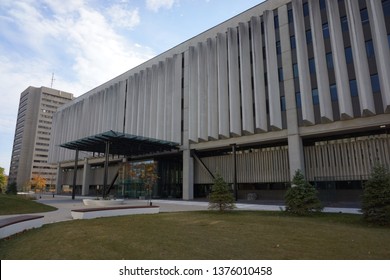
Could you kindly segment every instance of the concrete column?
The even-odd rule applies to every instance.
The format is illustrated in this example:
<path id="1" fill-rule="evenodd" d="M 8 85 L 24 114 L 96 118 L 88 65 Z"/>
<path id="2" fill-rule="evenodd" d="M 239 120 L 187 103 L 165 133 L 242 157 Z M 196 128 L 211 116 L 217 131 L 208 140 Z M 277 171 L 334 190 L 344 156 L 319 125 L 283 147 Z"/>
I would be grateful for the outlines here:
<path id="1" fill-rule="evenodd" d="M 315 64 L 317 83 L 320 106 L 321 121 L 324 123 L 331 122 L 333 121 L 333 114 L 330 91 L 330 87 L 327 64 L 326 61 L 326 55 L 323 35 L 323 31 L 321 17 L 321 13 L 319 5 L 319 1 L 312 0 L 308 2 L 309 6 L 310 19 L 312 30 L 313 49 L 314 51 Z"/>
<path id="2" fill-rule="evenodd" d="M 264 66 L 262 50 L 263 50 L 263 45 L 261 31 L 261 25 L 259 17 L 252 17 L 250 22 L 251 26 L 253 62 L 253 68 L 254 90 L 255 128 L 256 132 L 266 132 L 268 129 L 267 124 L 266 101 L 266 96 L 264 76 Z"/>
<path id="3" fill-rule="evenodd" d="M 158 86 L 157 107 L 157 117 L 156 138 L 159 139 L 163 139 L 164 137 L 164 133 L 165 127 L 164 123 L 165 105 L 165 81 L 166 65 L 164 62 L 160 61 L 158 67 Z"/>
<path id="4" fill-rule="evenodd" d="M 141 70 L 139 76 L 138 100 L 138 104 L 137 106 L 138 110 L 137 115 L 137 126 L 136 135 L 143 136 L 144 136 L 144 111 L 145 99 L 146 79 L 146 74 L 144 70 Z"/>
<path id="5" fill-rule="evenodd" d="M 296 104 L 295 93 L 295 88 L 293 71 L 292 62 L 292 54 L 290 40 L 289 27 L 287 13 L 287 6 L 283 6 L 278 9 L 279 21 L 279 29 L 281 45 L 282 58 L 282 62 L 284 77 L 284 89 L 286 105 L 287 129 L 289 134 L 298 134 L 298 120 Z"/>
<path id="6" fill-rule="evenodd" d="M 131 133 L 132 118 L 132 114 L 131 110 L 132 106 L 131 107 L 132 101 L 132 91 L 133 77 L 131 76 L 127 79 L 127 83 L 126 102 L 126 108 L 125 113 L 124 111 L 125 117 L 124 132 L 127 133 Z M 94 107 L 92 106 L 91 106 L 92 108 Z"/>
<path id="7" fill-rule="evenodd" d="M 244 134 L 254 134 L 254 123 L 253 104 L 252 81 L 251 65 L 250 56 L 250 51 L 249 30 L 248 23 L 242 23 L 242 21 L 239 25 L 239 42 L 240 64 L 241 90 L 242 116 L 242 129 Z"/>
<path id="8" fill-rule="evenodd" d="M 302 0 L 293 0 L 292 2 L 294 23 L 295 31 L 297 60 L 298 62 L 299 79 L 302 108 L 302 115 L 303 121 L 305 125 L 311 125 L 315 124 L 313 103 L 312 96 L 312 90 L 310 74 L 309 67 L 307 46 L 305 25 L 304 24 L 304 20 Z"/>
<path id="9" fill-rule="evenodd" d="M 370 1 L 366 1 L 373 40 L 378 71 L 378 74 L 380 82 L 381 92 L 384 109 L 385 113 L 390 113 L 390 53 L 387 35 L 385 20 L 384 16 L 383 11 L 382 1 L 378 0 L 372 0 Z"/>
<path id="10" fill-rule="evenodd" d="M 173 86 L 173 77 L 174 73 L 173 68 L 174 70 L 173 60 L 172 58 L 168 58 L 164 61 L 166 61 L 165 84 L 165 103 L 164 124 L 164 128 L 165 126 L 163 137 L 164 140 L 171 141 L 172 125 L 172 108 Z"/>
<path id="11" fill-rule="evenodd" d="M 368 61 L 366 53 L 365 41 L 360 13 L 359 5 L 358 1 L 354 0 L 346 0 L 345 2 L 347 11 L 349 31 L 352 49 L 353 58 L 359 97 L 360 107 L 362 116 L 370 116 L 375 115 L 375 108 L 370 76 Z"/>
<path id="12" fill-rule="evenodd" d="M 144 135 L 144 136 L 149 137 L 150 137 L 150 117 L 152 109 L 151 108 L 151 97 L 152 77 L 152 69 L 150 68 L 145 69 L 146 75 L 145 96 L 144 108 L 143 111 L 144 124 L 143 122 L 144 128 L 143 127 Z"/>
<path id="13" fill-rule="evenodd" d="M 182 54 L 174 55 L 173 61 L 174 65 L 174 85 L 172 101 L 172 133 L 171 137 L 172 141 L 178 143 L 182 143 L 181 127 L 182 119 L 182 56 Z"/>
<path id="14" fill-rule="evenodd" d="M 338 4 L 338 0 L 328 0 L 326 3 L 331 42 L 333 58 L 338 98 L 339 107 L 342 121 L 343 120 L 349 119 L 353 118 L 353 114 L 352 101 L 350 92 L 349 81 L 346 62 L 344 44 L 341 27 L 340 16 Z"/>
<path id="15" fill-rule="evenodd" d="M 127 93 L 126 92 L 126 80 L 122 81 L 120 81 L 118 87 L 119 85 L 119 91 L 118 107 L 119 107 L 118 118 L 117 131 L 122 132 L 126 131 L 125 130 L 125 113 L 126 115 L 125 108 L 126 110 L 125 103 L 126 105 L 125 98 Z M 84 137 L 86 136 L 85 134 Z"/>
<path id="16" fill-rule="evenodd" d="M 198 142 L 198 67 L 197 52 L 195 47 L 190 46 L 188 55 L 189 63 L 188 61 L 189 89 L 189 95 L 188 99 L 189 105 L 189 122 L 188 126 L 189 134 L 189 140 L 194 142 Z"/>
<path id="17" fill-rule="evenodd" d="M 288 151 L 289 157 L 290 175 L 291 180 L 298 169 L 305 173 L 304 154 L 302 141 L 301 137 L 297 134 L 293 135 L 289 135 L 288 138 Z"/>
<path id="18" fill-rule="evenodd" d="M 137 135 L 137 126 L 138 108 L 139 88 L 139 75 L 137 72 L 133 77 L 132 91 L 131 110 L 131 129 L 130 133 L 134 135 Z"/>
<path id="19" fill-rule="evenodd" d="M 90 175 L 90 165 L 87 158 L 84 159 L 83 171 L 82 188 L 82 195 L 84 196 L 89 194 Z"/>
<path id="20" fill-rule="evenodd" d="M 278 73 L 277 57 L 276 48 L 276 39 L 274 21 L 274 15 L 273 11 L 267 10 L 263 13 L 264 25 L 264 32 L 266 51 L 267 79 L 268 77 L 268 93 L 269 111 L 270 123 L 271 129 L 276 130 L 282 129 L 281 107 L 280 104 L 280 93 Z"/>
<path id="21" fill-rule="evenodd" d="M 156 64 L 152 66 L 151 81 L 151 95 L 150 112 L 148 112 L 150 115 L 149 137 L 154 138 L 156 138 L 157 124 L 157 109 L 158 89 L 158 67 Z"/>
<path id="22" fill-rule="evenodd" d="M 287 6 L 283 6 L 278 9 L 279 21 L 279 28 L 282 52 L 282 62 L 284 73 L 284 88 L 286 103 L 287 130 L 288 134 L 288 149 L 290 173 L 291 179 L 294 175 L 296 170 L 299 169 L 304 170 L 303 151 L 301 137 L 299 136 L 299 132 L 297 112 L 295 97 L 294 79 L 292 65 L 292 55 L 290 41 L 289 29 L 287 13 Z"/>
<path id="23" fill-rule="evenodd" d="M 218 140 L 218 94 L 217 87 L 218 89 L 217 82 L 217 59 L 216 38 L 207 38 L 207 50 L 206 54 L 207 58 L 207 73 L 208 81 L 207 85 L 208 85 L 207 89 L 208 109 L 208 137 L 214 140 Z"/>
<path id="24" fill-rule="evenodd" d="M 61 165 L 62 164 L 58 163 L 56 177 L 56 193 L 57 195 L 60 191 L 61 193 L 62 185 L 62 170 Z"/>
<path id="25" fill-rule="evenodd" d="M 237 32 L 236 28 L 228 28 L 228 61 L 229 89 L 229 102 L 230 130 L 230 134 L 234 136 L 241 136 L 241 102 L 240 98 L 239 77 L 238 52 L 238 39 Z"/>
<path id="26" fill-rule="evenodd" d="M 229 137 L 229 129 L 230 125 L 229 118 L 229 103 L 228 80 L 228 75 L 227 52 L 226 35 L 218 32 L 217 37 L 217 52 L 218 84 L 218 132 L 220 137 L 227 138 Z"/>
<path id="27" fill-rule="evenodd" d="M 190 151 L 191 150 L 187 149 L 183 151 L 183 199 L 186 200 L 190 200 L 194 198 L 194 164 L 193 159 L 190 154 Z"/>
<path id="28" fill-rule="evenodd" d="M 207 81 L 207 74 L 206 51 L 206 46 L 201 42 L 197 43 L 198 59 L 198 137 L 200 141 L 208 141 L 208 99 L 207 90 L 208 86 Z"/>

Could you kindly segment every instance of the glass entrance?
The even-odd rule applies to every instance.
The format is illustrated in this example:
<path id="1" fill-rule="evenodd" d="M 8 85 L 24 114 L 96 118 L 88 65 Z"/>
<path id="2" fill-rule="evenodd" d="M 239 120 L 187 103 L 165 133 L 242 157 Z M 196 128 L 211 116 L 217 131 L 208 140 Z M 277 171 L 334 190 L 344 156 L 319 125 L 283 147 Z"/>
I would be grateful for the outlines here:
<path id="1" fill-rule="evenodd" d="M 114 185 L 114 192 L 116 197 L 121 197 L 135 199 L 147 199 L 151 197 L 155 199 L 162 198 L 182 198 L 182 163 L 181 158 L 176 157 L 174 158 L 162 158 L 155 160 L 150 160 L 134 162 L 128 162 L 122 163 L 119 169 L 117 178 Z"/>

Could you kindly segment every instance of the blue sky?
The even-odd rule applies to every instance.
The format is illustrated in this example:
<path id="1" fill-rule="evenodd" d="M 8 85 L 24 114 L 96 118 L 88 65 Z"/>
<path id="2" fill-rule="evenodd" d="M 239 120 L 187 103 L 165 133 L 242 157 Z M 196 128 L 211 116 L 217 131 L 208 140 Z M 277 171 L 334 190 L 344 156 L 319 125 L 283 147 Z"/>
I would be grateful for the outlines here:
<path id="1" fill-rule="evenodd" d="M 122 0 L 116 1 L 96 0 L 0 0 L 0 167 L 4 167 L 8 175 L 20 93 L 29 86 L 51 86 L 52 72 L 54 75 L 53 88 L 73 93 L 78 96 L 153 57 L 210 28 L 262 2 L 261 0 Z"/>

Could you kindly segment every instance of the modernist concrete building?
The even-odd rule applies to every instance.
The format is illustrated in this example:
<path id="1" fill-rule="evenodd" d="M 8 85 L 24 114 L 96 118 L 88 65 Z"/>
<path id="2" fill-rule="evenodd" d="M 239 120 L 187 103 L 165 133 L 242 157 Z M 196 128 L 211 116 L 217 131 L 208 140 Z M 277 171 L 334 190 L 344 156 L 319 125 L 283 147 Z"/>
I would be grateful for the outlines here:
<path id="1" fill-rule="evenodd" d="M 54 185 L 56 181 L 56 167 L 48 163 L 49 144 L 51 137 L 52 120 L 54 112 L 61 106 L 73 99 L 73 94 L 50 88 L 42 87 L 38 88 L 30 86 L 21 93 L 16 126 L 9 176 L 9 183 L 16 182 L 19 190 L 21 190 L 27 186 L 34 175 L 38 175 L 46 179 L 47 185 Z"/>
<path id="2" fill-rule="evenodd" d="M 390 0 L 268 0 L 216 26 L 99 86 L 62 107 L 55 116 L 55 130 L 50 152 L 50 162 L 59 164 L 57 187 L 72 186 L 73 179 L 79 193 L 92 194 L 106 181 L 115 183 L 116 173 L 120 178 L 124 161 L 155 160 L 159 167 L 160 181 L 154 192 L 154 196 L 190 199 L 206 196 L 212 182 L 212 175 L 218 172 L 234 186 L 239 199 L 281 199 L 295 171 L 301 169 L 309 180 L 318 186 L 323 199 L 329 201 L 358 201 L 362 186 L 373 165 L 378 162 L 390 166 L 390 50 Z M 103 177 L 104 150 L 82 147 L 90 143 L 99 145 L 111 138 L 103 136 L 112 135 L 121 136 L 129 140 L 124 146 L 136 148 L 135 155 L 116 149 L 116 156 L 111 156 L 107 174 Z M 132 146 L 131 135 L 141 137 L 147 144 L 149 139 L 157 139 L 178 147 L 178 150 L 143 153 L 142 145 Z M 122 194 L 134 187 L 130 185 L 121 187 Z M 81 151 L 75 166 L 75 149 Z M 72 176 L 76 165 L 78 177 Z"/>

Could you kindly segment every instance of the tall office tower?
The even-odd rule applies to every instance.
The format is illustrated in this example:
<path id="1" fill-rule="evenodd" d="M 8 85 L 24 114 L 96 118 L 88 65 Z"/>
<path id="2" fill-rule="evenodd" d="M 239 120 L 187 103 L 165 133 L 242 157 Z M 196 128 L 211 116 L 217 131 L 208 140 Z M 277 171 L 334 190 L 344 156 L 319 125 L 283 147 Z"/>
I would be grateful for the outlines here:
<path id="1" fill-rule="evenodd" d="M 46 185 L 54 184 L 56 175 L 56 170 L 47 162 L 49 145 L 51 135 L 52 121 L 53 115 L 59 107 L 73 99 L 73 94 L 54 89 L 43 87 L 38 88 L 30 86 L 21 93 L 17 118 L 9 176 L 9 183 L 16 182 L 19 191 L 26 188 L 31 179 L 35 176 L 39 176 L 46 179 Z"/>

